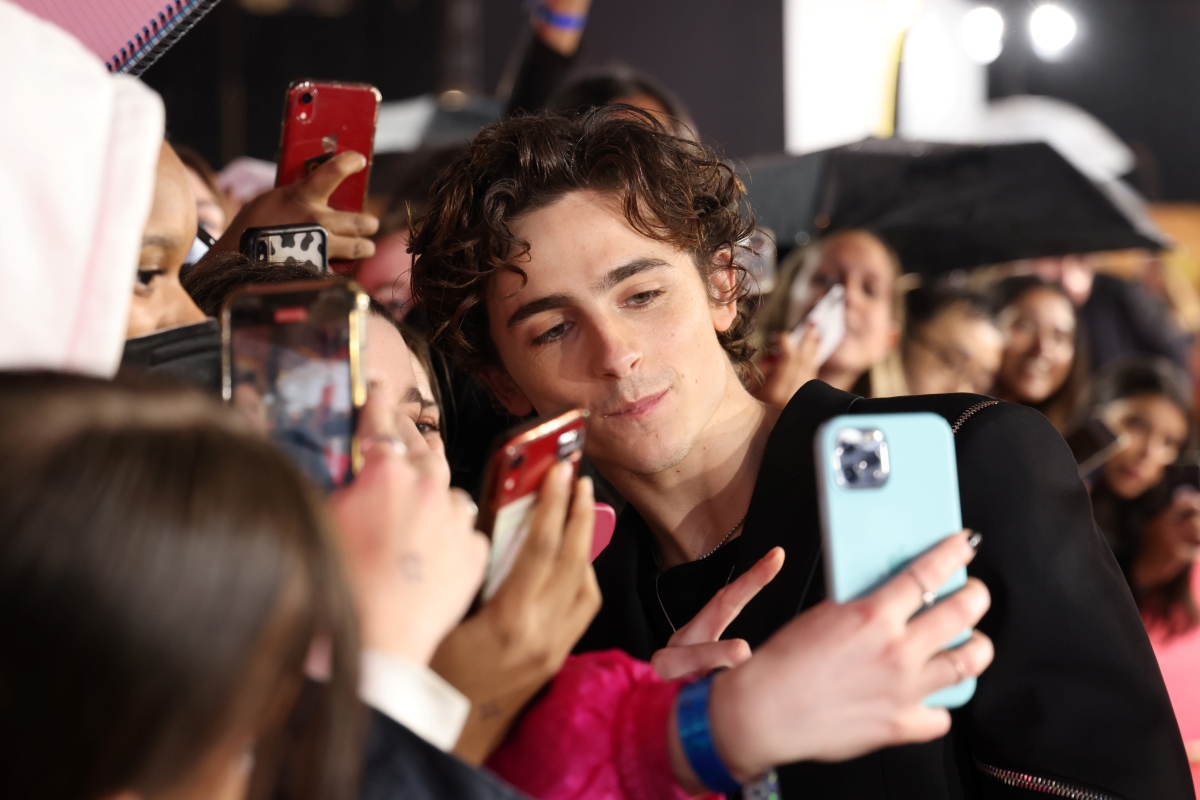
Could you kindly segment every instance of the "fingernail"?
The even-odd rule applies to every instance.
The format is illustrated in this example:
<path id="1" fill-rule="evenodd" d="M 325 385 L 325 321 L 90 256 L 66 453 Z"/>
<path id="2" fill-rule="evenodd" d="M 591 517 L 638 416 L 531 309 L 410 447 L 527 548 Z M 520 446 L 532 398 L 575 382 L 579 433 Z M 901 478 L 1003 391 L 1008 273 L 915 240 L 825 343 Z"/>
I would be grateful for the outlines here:
<path id="1" fill-rule="evenodd" d="M 977 551 L 983 538 L 983 534 L 979 532 L 972 532 L 967 541 L 968 546 L 973 550 Z"/>

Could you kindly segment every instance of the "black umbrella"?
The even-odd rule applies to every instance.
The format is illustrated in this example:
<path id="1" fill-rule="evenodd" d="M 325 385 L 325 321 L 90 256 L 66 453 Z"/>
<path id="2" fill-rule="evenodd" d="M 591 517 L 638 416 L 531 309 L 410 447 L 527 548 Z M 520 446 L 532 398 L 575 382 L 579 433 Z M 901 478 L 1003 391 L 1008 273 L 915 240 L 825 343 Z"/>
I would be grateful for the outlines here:
<path id="1" fill-rule="evenodd" d="M 1123 183 L 1104 188 L 1092 182 L 1047 144 L 948 145 L 874 139 L 799 157 L 777 157 L 748 164 L 742 171 L 751 206 L 761 225 L 773 229 L 781 248 L 802 244 L 818 234 L 845 228 L 866 228 L 878 234 L 898 252 L 906 270 L 929 274 L 1027 258 L 1137 248 L 1162 249 L 1168 242 L 1138 210 L 1141 201 Z"/>

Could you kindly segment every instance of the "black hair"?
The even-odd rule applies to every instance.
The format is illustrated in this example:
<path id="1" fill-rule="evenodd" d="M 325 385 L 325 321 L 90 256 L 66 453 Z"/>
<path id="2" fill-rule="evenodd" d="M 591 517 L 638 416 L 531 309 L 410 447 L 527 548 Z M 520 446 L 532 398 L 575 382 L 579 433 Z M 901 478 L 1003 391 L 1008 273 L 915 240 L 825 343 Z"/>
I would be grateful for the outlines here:
<path id="1" fill-rule="evenodd" d="M 651 76 L 624 64 L 612 64 L 607 66 L 583 72 L 571 79 L 552 96 L 547 107 L 552 112 L 571 115 L 582 114 L 594 108 L 611 105 L 617 100 L 642 95 L 649 96 L 659 103 L 673 121 L 672 133 L 695 139 L 695 124 L 682 101 L 673 93 Z"/>
<path id="2" fill-rule="evenodd" d="M 1091 408 L 1098 410 L 1113 402 L 1133 397 L 1150 395 L 1164 397 L 1178 407 L 1185 415 L 1190 416 L 1193 406 L 1193 400 L 1188 378 L 1181 369 L 1166 359 L 1139 357 L 1119 361 L 1107 367 L 1094 380 L 1091 393 Z"/>
<path id="3" fill-rule="evenodd" d="M 995 315 L 988 299 L 980 294 L 964 289 L 936 284 L 932 286 L 921 285 L 910 290 L 904 296 L 905 312 L 905 339 L 910 337 L 950 308 L 960 308 L 971 318 L 995 323 Z"/>

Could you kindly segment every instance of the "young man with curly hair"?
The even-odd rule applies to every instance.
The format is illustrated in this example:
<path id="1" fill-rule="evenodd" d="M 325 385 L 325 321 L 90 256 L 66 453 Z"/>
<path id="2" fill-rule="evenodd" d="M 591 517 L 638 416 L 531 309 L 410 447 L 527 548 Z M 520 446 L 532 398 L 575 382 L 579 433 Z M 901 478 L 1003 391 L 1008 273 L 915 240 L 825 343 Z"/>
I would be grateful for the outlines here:
<path id="1" fill-rule="evenodd" d="M 798 612 L 821 601 L 824 594 L 812 445 L 815 428 L 835 414 L 933 411 L 955 424 L 964 523 L 988 535 L 972 568 L 998 600 L 979 628 L 996 642 L 996 661 L 945 737 L 924 745 L 890 748 L 841 764 L 795 764 L 780 771 L 786 798 L 1019 798 L 1041 791 L 1079 797 L 1191 798 L 1186 756 L 1149 643 L 1111 555 L 1093 529 L 1087 495 L 1068 450 L 1046 420 L 1025 408 L 968 395 L 866 401 L 812 381 L 781 411 L 757 402 L 742 385 L 751 367 L 746 290 L 737 247 L 753 225 L 743 210 L 743 188 L 731 170 L 702 145 L 670 136 L 651 117 L 612 107 L 572 120 L 543 115 L 506 121 L 485 129 L 433 187 L 430 209 L 412 237 L 414 294 L 429 316 L 435 344 L 481 377 L 509 411 L 520 417 L 578 405 L 591 411 L 587 455 L 629 502 L 611 544 L 595 563 L 605 603 L 579 648 L 593 650 L 617 647 L 645 660 L 669 644 L 692 644 L 706 637 L 684 627 L 713 596 L 776 545 L 786 549 L 784 569 L 737 617 L 726 633 L 756 646 Z M 696 664 L 710 668 L 745 657 L 735 641 L 694 646 Z"/>

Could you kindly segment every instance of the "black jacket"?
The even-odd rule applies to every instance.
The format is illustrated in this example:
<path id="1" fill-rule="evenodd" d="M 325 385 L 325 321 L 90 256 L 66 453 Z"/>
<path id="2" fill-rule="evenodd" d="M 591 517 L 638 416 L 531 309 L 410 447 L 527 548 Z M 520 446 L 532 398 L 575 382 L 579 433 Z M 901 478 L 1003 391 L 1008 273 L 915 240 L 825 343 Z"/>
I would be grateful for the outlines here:
<path id="1" fill-rule="evenodd" d="M 523 795 L 482 770 L 474 768 L 429 744 L 406 728 L 378 711 L 371 709 L 369 734 L 359 800 L 528 800 Z"/>
<path id="2" fill-rule="evenodd" d="M 784 798 L 834 800 L 956 800 L 960 798 L 1036 798 L 1056 795 L 1019 788 L 1025 776 L 1057 782 L 1067 797 L 1133 800 L 1190 800 L 1195 797 L 1184 748 L 1154 655 L 1130 593 L 1113 556 L 1093 523 L 1088 495 L 1068 448 L 1050 423 L 1032 409 L 1005 403 L 983 408 L 964 422 L 956 436 L 963 524 L 985 534 L 980 553 L 969 569 L 992 593 L 992 607 L 979 626 L 995 642 L 996 656 L 970 703 L 955 712 L 951 734 L 928 744 L 886 749 L 843 764 L 796 763 L 781 770 Z M 745 571 L 776 544 L 788 554 L 782 572 L 745 609 L 724 635 L 759 645 L 798 612 L 825 598 L 812 442 L 818 425 L 837 414 L 933 411 L 953 424 L 988 397 L 957 395 L 866 400 L 811 381 L 784 410 L 769 439 L 737 553 L 735 576 Z M 580 651 L 619 647 L 644 660 L 665 643 L 636 589 L 640 561 L 649 550 L 634 532 L 643 529 L 632 507 L 624 513 L 609 548 L 594 562 L 604 597 L 602 610 L 580 645 Z"/>

